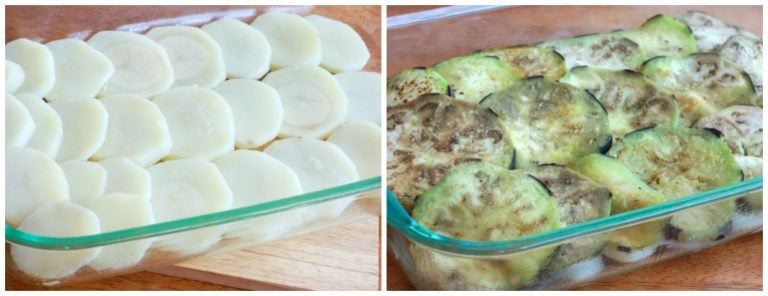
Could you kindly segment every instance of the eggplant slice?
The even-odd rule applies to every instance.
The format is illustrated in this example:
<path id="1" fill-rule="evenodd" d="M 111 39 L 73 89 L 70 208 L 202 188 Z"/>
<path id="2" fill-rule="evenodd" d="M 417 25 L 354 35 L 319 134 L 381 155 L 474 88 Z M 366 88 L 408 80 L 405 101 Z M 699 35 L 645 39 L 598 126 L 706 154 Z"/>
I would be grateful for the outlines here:
<path id="1" fill-rule="evenodd" d="M 688 11 L 676 16 L 677 19 L 688 25 L 693 33 L 699 51 L 704 52 L 710 52 L 715 50 L 724 43 L 731 37 L 735 35 L 742 35 L 754 38 L 759 38 L 759 37 L 743 28 L 729 24 L 724 21 L 706 13 L 698 11 Z"/>
<path id="2" fill-rule="evenodd" d="M 392 77 L 388 78 L 387 83 L 387 106 L 394 106 L 407 103 L 414 100 L 420 96 L 425 94 L 434 93 L 450 95 L 450 87 L 443 77 L 434 70 L 421 67 L 405 69 Z"/>
<path id="3" fill-rule="evenodd" d="M 491 56 L 494 56 L 505 62 L 524 77 L 542 76 L 556 81 L 566 73 L 565 61 L 564 57 L 550 48 L 531 46 L 525 45 L 523 46 L 517 46 L 487 49 L 476 51 L 475 54 Z"/>
<path id="4" fill-rule="evenodd" d="M 690 28 L 684 23 L 672 17 L 664 15 L 657 15 L 645 21 L 640 28 L 633 30 L 619 31 L 613 32 L 616 36 L 629 38 L 638 44 L 647 58 L 658 56 L 684 57 L 697 51 L 697 47 L 695 38 Z"/>
<path id="5" fill-rule="evenodd" d="M 634 70 L 639 68 L 646 57 L 637 43 L 627 38 L 615 36 L 609 33 L 603 34 L 595 34 L 585 35 L 564 39 L 547 41 L 537 44 L 537 46 L 550 49 L 558 53 L 564 57 L 566 69 L 570 69 L 574 67 L 583 66 L 596 67 L 617 70 L 629 69 Z"/>
<path id="6" fill-rule="evenodd" d="M 497 57 L 481 55 L 471 55 L 458 57 L 437 63 L 433 67 L 441 76 L 445 78 L 454 91 L 454 97 L 470 102 L 476 103 L 489 94 L 498 90 L 506 87 L 520 80 L 524 75 L 508 65 Z"/>
<path id="7" fill-rule="evenodd" d="M 756 96 L 758 97 L 757 104 L 762 107 L 763 59 L 763 55 L 762 40 L 744 35 L 736 35 L 731 37 L 721 46 L 716 50 L 723 56 L 733 61 L 741 67 L 749 76 L 755 88 Z"/>

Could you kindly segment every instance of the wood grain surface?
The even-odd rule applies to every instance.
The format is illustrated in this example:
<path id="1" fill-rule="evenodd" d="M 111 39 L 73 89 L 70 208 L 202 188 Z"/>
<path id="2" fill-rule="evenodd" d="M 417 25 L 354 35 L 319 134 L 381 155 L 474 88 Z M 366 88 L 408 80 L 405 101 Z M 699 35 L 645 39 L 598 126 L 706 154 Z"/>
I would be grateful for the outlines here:
<path id="1" fill-rule="evenodd" d="M 63 290 L 222 290 L 255 289 L 259 290 L 316 289 L 352 290 L 356 289 L 375 290 L 380 288 L 380 267 L 379 216 L 369 216 L 357 223 L 331 228 L 314 233 L 260 246 L 227 253 L 214 254 L 174 266 L 156 268 L 156 272 L 141 272 L 57 288 Z M 101 30 L 126 30 L 140 33 L 147 32 L 148 26 L 179 25 L 199 26 L 224 16 L 237 18 L 249 23 L 259 14 L 271 11 L 280 11 L 296 13 L 301 15 L 318 14 L 345 22 L 359 33 L 369 49 L 371 58 L 363 70 L 381 72 L 381 6 L 233 6 L 209 5 L 205 6 L 6 6 L 6 43 L 21 37 L 43 42 L 66 38 L 86 39 Z M 38 290 L 43 288 L 29 285 L 16 279 L 6 266 L 6 288 L 10 290 Z"/>
<path id="2" fill-rule="evenodd" d="M 417 66 L 427 66 L 444 59 L 469 53 L 475 49 L 538 42 L 557 34 L 561 37 L 638 26 L 646 19 L 658 13 L 675 14 L 688 10 L 698 10 L 711 13 L 762 35 L 762 8 L 758 6 L 538 6 L 529 6 L 496 11 L 472 17 L 460 22 L 454 20 L 439 23 L 437 27 L 421 26 L 388 30 L 388 55 L 387 76 L 392 75 L 405 68 Z M 577 288 L 577 290 L 762 290 L 762 233 L 757 233 L 736 240 L 723 245 L 605 280 L 596 282 Z M 387 290 L 410 290 L 415 289 L 405 276 L 399 264 L 388 250 L 387 275 Z M 438 6 L 387 6 L 387 16 L 394 16 L 434 8 Z M 413 44 L 421 44 L 415 49 Z"/>

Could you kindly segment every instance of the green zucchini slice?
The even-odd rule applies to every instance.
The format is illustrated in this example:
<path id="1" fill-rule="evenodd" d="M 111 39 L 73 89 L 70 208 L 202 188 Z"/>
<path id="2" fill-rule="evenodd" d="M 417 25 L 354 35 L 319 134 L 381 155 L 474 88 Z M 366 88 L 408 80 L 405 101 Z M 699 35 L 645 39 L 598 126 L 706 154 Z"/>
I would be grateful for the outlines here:
<path id="1" fill-rule="evenodd" d="M 475 54 L 491 56 L 497 57 L 506 63 L 524 77 L 542 76 L 556 81 L 566 73 L 565 61 L 564 57 L 557 52 L 549 48 L 524 45 L 524 46 L 517 46 L 487 49 L 476 51 Z"/>
<path id="2" fill-rule="evenodd" d="M 387 82 L 387 106 L 393 106 L 407 103 L 414 100 L 423 94 L 434 93 L 450 95 L 450 89 L 449 85 L 443 77 L 432 69 L 418 67 L 404 70 L 394 76 L 389 78 Z"/>
<path id="3" fill-rule="evenodd" d="M 733 61 L 741 67 L 749 76 L 755 88 L 756 94 L 758 98 L 757 104 L 762 106 L 763 57 L 762 40 L 756 38 L 743 35 L 735 35 L 731 37 L 721 46 L 717 50 L 721 55 Z"/>
<path id="4" fill-rule="evenodd" d="M 539 181 L 520 171 L 511 171 L 505 168 L 479 162 L 470 162 L 453 168 L 437 185 L 421 194 L 413 210 L 413 218 L 424 227 L 447 236 L 465 240 L 484 241 L 495 241 L 512 239 L 553 230 L 559 228 L 560 222 L 556 201 Z M 511 287 L 520 287 L 532 282 L 553 251 L 555 247 L 544 247 L 522 254 L 505 257 L 500 265 L 508 274 L 507 279 Z"/>
<path id="5" fill-rule="evenodd" d="M 699 51 L 706 52 L 714 51 L 728 39 L 732 36 L 737 35 L 743 35 L 755 38 L 760 38 L 752 33 L 740 27 L 729 24 L 724 21 L 706 13 L 698 11 L 687 11 L 675 17 L 689 26 L 693 33 Z"/>
<path id="6" fill-rule="evenodd" d="M 660 88 L 639 73 L 627 70 L 619 71 L 588 67 L 578 67 L 570 70 L 568 74 L 559 81 L 583 88 L 593 94 L 602 104 L 608 112 L 609 125 L 611 133 L 615 139 L 634 130 L 653 125 L 676 126 L 679 116 L 679 109 L 673 95 Z"/>
<path id="7" fill-rule="evenodd" d="M 624 164 L 641 179 L 671 199 L 675 199 L 742 181 L 742 172 L 726 143 L 711 131 L 702 129 L 680 128 L 673 129 L 660 127 L 655 127 L 634 132 L 617 141 L 608 153 Z M 683 211 L 673 215 L 668 225 L 666 233 L 669 238 L 684 241 L 702 241 L 721 239 L 735 210 L 735 200 L 728 200 Z"/>
<path id="8" fill-rule="evenodd" d="M 496 57 L 481 55 L 471 55 L 458 57 L 437 63 L 433 67 L 449 84 L 453 88 L 455 97 L 469 102 L 476 103 L 489 94 L 496 91 L 504 88 L 520 80 L 523 74 L 517 71 Z"/>
<path id="9" fill-rule="evenodd" d="M 606 186 L 612 193 L 613 198 L 611 213 L 613 215 L 665 202 L 667 198 L 663 193 L 649 186 L 621 162 L 613 158 L 599 154 L 590 154 L 570 164 L 570 168 L 586 176 L 602 186 Z M 623 262 L 638 260 L 643 256 L 633 256 L 641 253 L 648 248 L 654 248 L 659 241 L 663 238 L 664 228 L 667 219 L 652 221 L 610 232 L 610 243 L 607 247 L 606 256 L 615 260 Z"/>
<path id="10" fill-rule="evenodd" d="M 662 56 L 684 57 L 697 51 L 696 40 L 690 28 L 684 23 L 672 17 L 664 15 L 657 15 L 649 18 L 639 29 L 613 32 L 616 36 L 629 38 L 638 44 L 647 57 Z"/>
<path id="11" fill-rule="evenodd" d="M 607 216 L 611 213 L 611 192 L 605 187 L 570 169 L 559 165 L 545 164 L 524 171 L 542 182 L 551 192 L 557 203 L 561 224 L 564 227 Z M 608 239 L 607 235 L 593 235 L 586 238 L 578 239 L 559 246 L 548 264 L 548 269 L 559 269 L 564 268 L 600 253 Z"/>
<path id="12" fill-rule="evenodd" d="M 639 68 L 646 59 L 645 55 L 638 44 L 630 39 L 613 35 L 610 33 L 602 34 L 591 34 L 556 40 L 552 40 L 539 43 L 537 46 L 549 48 L 562 55 L 565 60 L 565 65 L 567 69 L 579 66 L 585 66 L 603 68 L 617 70 L 629 69 L 634 70 Z"/>
<path id="13" fill-rule="evenodd" d="M 611 143 L 606 110 L 594 97 L 586 91 L 568 84 L 556 82 L 542 77 L 532 77 L 489 96 L 481 102 L 481 106 L 489 107 L 494 113 L 498 114 L 515 147 L 515 168 L 526 168 L 548 163 L 565 164 L 589 154 L 600 152 Z"/>
<path id="14" fill-rule="evenodd" d="M 753 85 L 748 75 L 736 64 L 716 53 L 696 53 L 684 58 L 664 57 L 658 57 L 645 62 L 642 73 L 653 82 L 675 94 L 681 113 L 681 117 L 687 126 L 702 117 L 716 112 L 728 106 L 739 104 L 750 105 L 755 105 L 757 99 Z"/>
<path id="15" fill-rule="evenodd" d="M 408 212 L 412 208 L 414 199 L 425 190 L 437 183 L 450 168 L 468 160 L 478 160 L 492 164 L 507 167 L 511 166 L 514 149 L 496 115 L 487 108 L 439 94 L 427 94 L 411 102 L 387 109 L 387 175 L 388 185 Z"/>

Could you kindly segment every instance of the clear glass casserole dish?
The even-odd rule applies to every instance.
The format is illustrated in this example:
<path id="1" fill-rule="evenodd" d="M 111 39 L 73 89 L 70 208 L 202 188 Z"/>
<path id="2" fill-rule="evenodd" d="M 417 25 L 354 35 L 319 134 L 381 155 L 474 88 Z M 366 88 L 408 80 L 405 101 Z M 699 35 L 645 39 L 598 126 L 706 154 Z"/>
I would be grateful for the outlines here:
<path id="1" fill-rule="evenodd" d="M 6 224 L 6 275 L 27 282 L 47 286 L 55 286 L 114 276 L 148 269 L 149 267 L 175 263 L 206 254 L 241 248 L 304 234 L 328 227 L 380 216 L 380 189 L 382 182 L 379 176 L 339 186 L 264 203 L 139 227 L 79 237 L 47 237 L 25 232 Z M 344 21 L 355 29 L 368 46 L 371 57 L 363 71 L 381 71 L 380 50 L 381 39 L 380 22 L 371 20 L 380 16 L 380 6 L 349 6 L 343 7 L 321 6 L 60 6 L 9 6 L 6 11 L 6 42 L 22 37 L 41 42 L 65 38 L 86 39 L 101 30 L 119 30 L 143 33 L 154 27 L 172 25 L 198 26 L 223 18 L 235 18 L 249 23 L 258 15 L 272 11 L 290 12 L 300 15 L 317 14 Z M 11 245 L 25 246 L 35 250 L 63 254 L 87 250 L 103 249 L 141 240 L 152 244 L 138 263 L 119 268 L 97 269 L 87 264 L 68 276 L 44 279 L 33 277 L 22 272 L 11 257 Z M 279 236 L 262 236 L 252 223 L 284 223 L 279 214 L 291 211 L 311 210 L 317 205 L 341 202 L 350 204 L 337 216 L 321 218 L 295 225 Z M 207 232 L 221 234 L 210 240 L 185 240 Z M 359 247 L 379 250 L 379 244 Z M 106 17 L 93 17 L 97 13 Z"/>
<path id="2" fill-rule="evenodd" d="M 654 224 L 684 210 L 751 195 L 762 195 L 762 176 L 727 186 L 649 207 L 603 218 L 531 236 L 505 241 L 473 241 L 454 239 L 432 231 L 419 224 L 407 213 L 394 195 L 389 192 L 387 197 L 388 245 L 407 278 L 415 288 L 429 290 L 498 289 L 548 290 L 573 288 L 589 282 L 610 277 L 708 248 L 753 233 L 762 231 L 762 210 L 740 208 L 732 218 L 732 228 L 725 236 L 715 241 L 699 242 L 680 242 L 665 238 L 657 245 L 634 258 L 619 262 L 604 255 L 602 250 L 587 259 L 568 266 L 556 268 L 546 267 L 540 271 L 528 272 L 524 271 L 508 272 L 504 265 L 545 249 L 557 249 L 562 246 L 587 242 L 611 235 L 629 227 Z M 476 6 L 472 7 L 448 7 L 389 17 L 388 22 L 388 77 L 410 67 L 428 66 L 443 60 L 471 53 L 475 50 L 534 43 L 546 40 L 597 32 L 609 32 L 616 29 L 636 27 L 648 18 L 659 13 L 674 15 L 690 9 L 703 10 L 744 27 L 760 35 L 762 22 L 759 9 L 749 14 L 749 8 L 721 7 L 700 8 L 664 6 L 657 7 L 641 6 L 608 7 L 596 6 L 563 7 L 543 6 L 515 7 Z M 534 279 L 525 284 L 523 279 Z"/>

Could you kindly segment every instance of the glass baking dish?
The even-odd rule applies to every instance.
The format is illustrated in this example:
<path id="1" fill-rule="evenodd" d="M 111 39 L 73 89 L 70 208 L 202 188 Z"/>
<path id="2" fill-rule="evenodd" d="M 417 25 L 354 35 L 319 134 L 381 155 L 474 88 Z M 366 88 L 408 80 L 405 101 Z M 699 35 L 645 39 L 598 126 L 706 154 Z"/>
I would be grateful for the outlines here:
<path id="1" fill-rule="evenodd" d="M 576 245 L 602 239 L 629 227 L 661 223 L 672 215 L 685 210 L 728 200 L 735 200 L 748 195 L 762 195 L 762 176 L 749 180 L 656 205 L 594 220 L 544 233 L 506 241 L 470 241 L 451 238 L 429 230 L 416 222 L 389 191 L 387 197 L 388 245 L 409 281 L 419 290 L 481 290 L 486 289 L 553 290 L 574 288 L 596 280 L 610 277 L 718 245 L 749 234 L 762 231 L 762 210 L 739 207 L 731 221 L 730 230 L 714 241 L 682 242 L 664 238 L 654 247 L 643 250 L 621 262 L 604 255 L 604 249 L 577 263 L 560 267 L 546 267 L 541 270 L 511 272 L 503 266 L 541 250 Z M 452 57 L 468 54 L 477 49 L 536 43 L 545 40 L 583 34 L 636 27 L 649 17 L 661 13 L 674 15 L 687 10 L 703 10 L 747 28 L 762 36 L 762 18 L 759 9 L 724 7 L 625 6 L 621 7 L 584 6 L 561 7 L 459 6 L 440 8 L 388 18 L 388 77 L 410 67 L 427 66 Z M 569 20 L 567 25 L 563 25 L 562 20 Z"/>
<path id="2" fill-rule="evenodd" d="M 176 263 L 205 254 L 242 248 L 308 233 L 328 227 L 380 216 L 382 177 L 374 177 L 343 185 L 273 201 L 197 216 L 139 227 L 79 237 L 47 237 L 21 231 L 9 225 L 5 224 L 6 246 L 6 276 L 11 276 L 26 282 L 46 286 L 57 286 L 118 275 L 147 269 L 154 266 Z M 379 72 L 381 68 L 380 55 L 381 34 L 379 21 L 371 21 L 371 17 L 380 18 L 380 6 L 153 6 L 7 6 L 6 11 L 6 43 L 21 37 L 43 42 L 64 38 L 86 39 L 100 30 L 121 30 L 142 33 L 156 26 L 177 25 L 199 26 L 223 17 L 239 19 L 249 23 L 258 15 L 270 11 L 279 11 L 295 13 L 301 15 L 318 14 L 343 21 L 351 25 L 361 36 L 368 46 L 372 57 L 363 70 Z M 16 244 L 50 252 L 74 252 L 87 249 L 109 247 L 136 240 L 152 240 L 152 246 L 138 263 L 122 268 L 97 270 L 87 265 L 79 269 L 73 274 L 62 278 L 42 279 L 30 276 L 18 269 L 10 254 L 10 245 Z M 279 214 L 290 211 L 312 210 L 315 205 L 341 202 L 350 204 L 336 217 L 323 217 L 294 226 L 279 236 L 264 236 L 253 227 L 253 223 L 282 222 Z M 223 233 L 213 240 L 202 241 L 183 246 L 173 243 L 175 239 L 207 231 Z M 379 249 L 379 244 L 359 247 Z"/>

